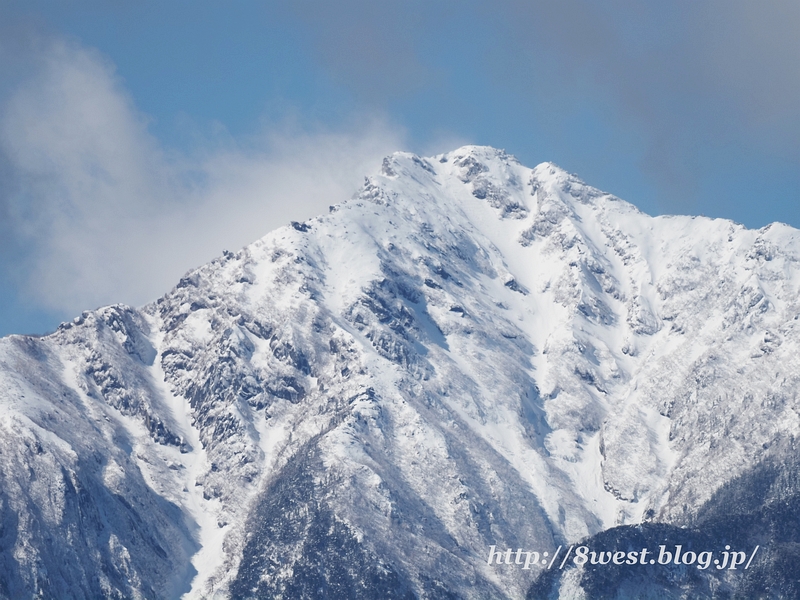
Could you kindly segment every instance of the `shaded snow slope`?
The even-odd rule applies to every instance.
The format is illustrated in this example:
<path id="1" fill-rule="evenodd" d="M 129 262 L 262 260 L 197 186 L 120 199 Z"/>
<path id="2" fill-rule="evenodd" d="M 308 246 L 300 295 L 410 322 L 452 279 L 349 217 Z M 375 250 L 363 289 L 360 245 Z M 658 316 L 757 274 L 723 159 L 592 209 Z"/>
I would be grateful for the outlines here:
<path id="1" fill-rule="evenodd" d="M 21 597 L 36 590 L 73 597 L 294 597 L 523 597 L 538 572 L 487 566 L 489 545 L 546 551 L 615 526 L 651 521 L 688 525 L 719 488 L 767 456 L 778 441 L 793 440 L 798 430 L 798 231 L 778 224 L 754 232 L 728 221 L 685 217 L 651 217 L 548 163 L 529 169 L 495 148 L 468 146 L 437 157 L 393 154 L 353 199 L 314 219 L 278 229 L 253 244 L 191 272 L 166 296 L 139 310 L 117 305 L 89 313 L 42 339 L 13 336 L 0 341 L 1 478 L 0 596 Z M 57 565 L 80 554 L 82 568 L 64 574 Z"/>

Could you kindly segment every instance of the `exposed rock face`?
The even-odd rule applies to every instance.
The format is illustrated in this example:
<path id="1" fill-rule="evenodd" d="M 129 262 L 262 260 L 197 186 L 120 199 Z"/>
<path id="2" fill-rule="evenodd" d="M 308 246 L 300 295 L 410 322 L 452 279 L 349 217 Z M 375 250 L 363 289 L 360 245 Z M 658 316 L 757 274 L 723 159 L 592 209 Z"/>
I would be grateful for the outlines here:
<path id="1" fill-rule="evenodd" d="M 492 148 L 466 147 L 434 158 L 394 154 L 352 200 L 307 223 L 295 223 L 189 273 L 166 296 L 138 310 L 118 305 L 88 312 L 44 338 L 13 336 L 0 341 L 0 597 L 127 597 L 392 598 L 600 597 L 638 593 L 748 594 L 788 564 L 798 530 L 777 525 L 797 522 L 796 436 L 800 428 L 798 401 L 799 232 L 778 223 L 756 232 L 722 219 L 650 217 L 547 163 L 531 169 Z M 690 571 L 580 570 L 550 571 L 486 564 L 490 546 L 547 551 L 581 542 L 637 545 L 682 537 L 696 544 L 762 544 L 764 558 L 745 575 Z M 795 589 L 788 578 L 769 585 L 776 598 Z"/>

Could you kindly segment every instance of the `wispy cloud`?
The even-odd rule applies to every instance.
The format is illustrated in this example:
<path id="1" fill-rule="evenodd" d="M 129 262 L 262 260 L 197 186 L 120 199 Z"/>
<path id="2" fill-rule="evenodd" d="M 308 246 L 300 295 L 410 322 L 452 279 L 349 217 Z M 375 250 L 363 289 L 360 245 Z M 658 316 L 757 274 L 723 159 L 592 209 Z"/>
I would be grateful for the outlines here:
<path id="1" fill-rule="evenodd" d="M 246 140 L 236 140 L 222 134 L 206 140 L 191 155 L 164 148 L 148 131 L 147 117 L 138 111 L 111 63 L 97 52 L 62 39 L 49 40 L 36 50 L 33 73 L 7 94 L 0 118 L 0 214 L 3 218 L 0 266 L 34 305 L 68 314 L 106 303 L 122 301 L 136 305 L 155 298 L 171 286 L 182 273 L 227 249 L 236 249 L 292 219 L 303 219 L 324 211 L 328 205 L 349 198 L 366 174 L 377 169 L 383 156 L 404 146 L 404 132 L 378 117 L 366 118 L 335 131 L 289 124 L 265 129 Z"/>
<path id="2" fill-rule="evenodd" d="M 345 0 L 335 5 L 317 0 L 300 0 L 290 5 L 265 8 L 270 20 L 294 31 L 293 39 L 319 68 L 302 81 L 318 78 L 334 82 L 335 91 L 318 102 L 346 96 L 348 107 L 374 106 L 377 115 L 390 113 L 410 128 L 414 149 L 427 153 L 463 144 L 465 136 L 497 134 L 470 142 L 506 144 L 510 151 L 547 160 L 575 159 L 562 165 L 603 186 L 594 176 L 615 164 L 621 180 L 638 179 L 644 184 L 630 188 L 657 197 L 646 209 L 667 212 L 697 212 L 715 207 L 704 196 L 717 197 L 715 214 L 758 223 L 775 217 L 797 224 L 796 187 L 800 153 L 800 6 L 795 0 L 756 4 L 742 0 L 681 0 L 672 3 L 512 0 L 497 3 L 421 1 L 390 3 Z M 0 302 L 11 279 L 32 305 L 68 314 L 106 302 L 142 303 L 161 294 L 185 271 L 226 249 L 240 247 L 288 220 L 308 217 L 349 196 L 364 174 L 376 170 L 383 155 L 408 146 L 406 133 L 387 119 L 374 116 L 327 128 L 303 121 L 266 126 L 246 139 L 220 132 L 196 134 L 198 142 L 188 154 L 162 145 L 105 56 L 80 44 L 42 33 L 39 24 L 0 18 Z M 751 198 L 760 194 L 779 198 L 756 207 Z M 609 190 L 638 203 L 643 200 L 609 185 Z M 761 181 L 771 174 L 779 182 L 763 191 Z M 608 129 L 593 137 L 584 125 Z M 543 154 L 534 148 L 541 140 L 550 140 Z M 582 149 L 562 152 L 561 143 Z"/>

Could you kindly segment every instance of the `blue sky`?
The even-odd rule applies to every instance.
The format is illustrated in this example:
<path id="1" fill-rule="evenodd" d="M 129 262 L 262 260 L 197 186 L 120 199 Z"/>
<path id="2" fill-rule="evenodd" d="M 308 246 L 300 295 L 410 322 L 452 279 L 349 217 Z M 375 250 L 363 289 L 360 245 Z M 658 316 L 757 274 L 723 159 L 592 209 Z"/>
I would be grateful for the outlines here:
<path id="1" fill-rule="evenodd" d="M 800 227 L 800 5 L 795 0 L 754 3 L 743 0 L 681 0 L 669 3 L 598 0 L 471 2 L 389 2 L 297 0 L 293 2 L 80 1 L 0 0 L 0 333 L 43 333 L 84 310 L 115 301 L 138 305 L 160 296 L 186 271 L 229 249 L 240 247 L 289 220 L 307 218 L 348 197 L 385 154 L 400 149 L 429 155 L 472 142 L 504 148 L 530 167 L 548 159 L 653 214 L 682 213 L 728 218 L 756 228 L 776 220 Z"/>

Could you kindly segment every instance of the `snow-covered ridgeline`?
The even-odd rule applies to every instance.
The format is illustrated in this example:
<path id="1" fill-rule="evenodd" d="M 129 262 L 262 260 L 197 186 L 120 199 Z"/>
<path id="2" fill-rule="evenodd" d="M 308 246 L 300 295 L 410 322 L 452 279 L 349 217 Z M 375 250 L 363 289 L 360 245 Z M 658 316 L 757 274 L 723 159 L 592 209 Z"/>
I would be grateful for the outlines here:
<path id="1" fill-rule="evenodd" d="M 470 146 L 437 157 L 393 154 L 352 200 L 313 220 L 288 226 L 190 273 L 166 296 L 138 311 L 120 305 L 90 312 L 41 340 L 14 336 L 0 341 L 1 410 L 6 436 L 0 456 L 4 490 L 0 595 L 35 585 L 54 594 L 77 585 L 140 597 L 297 594 L 322 584 L 309 574 L 326 548 L 340 548 L 341 570 L 323 585 L 367 584 L 387 596 L 406 589 L 423 596 L 444 589 L 466 596 L 522 595 L 536 573 L 490 568 L 484 559 L 489 544 L 547 550 L 616 525 L 655 520 L 686 524 L 719 487 L 797 435 L 798 231 L 779 224 L 756 231 L 719 219 L 649 216 L 546 162 L 531 170 L 500 150 Z M 84 553 L 85 568 L 77 575 L 53 572 L 64 552 Z M 74 523 L 81 536 L 46 533 L 48 525 Z M 85 499 L 99 515 L 88 528 L 89 510 L 69 496 Z"/>

